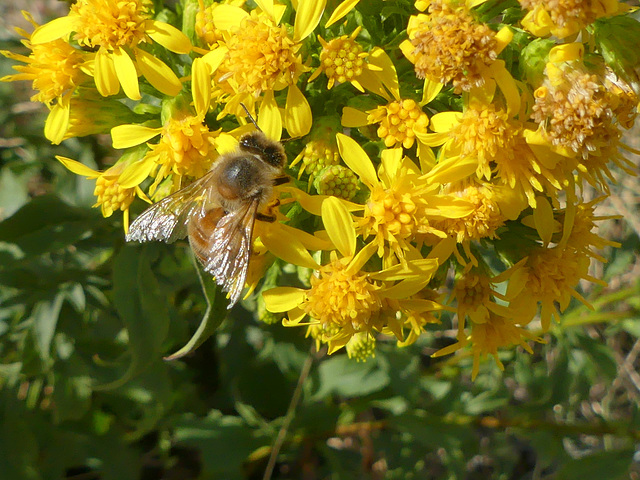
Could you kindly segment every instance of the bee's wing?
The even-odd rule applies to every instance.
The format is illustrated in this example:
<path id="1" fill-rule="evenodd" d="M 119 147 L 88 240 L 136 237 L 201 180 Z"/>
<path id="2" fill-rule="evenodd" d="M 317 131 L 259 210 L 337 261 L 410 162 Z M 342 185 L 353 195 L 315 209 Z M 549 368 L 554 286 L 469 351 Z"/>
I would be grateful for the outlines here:
<path id="1" fill-rule="evenodd" d="M 187 225 L 190 218 L 195 215 L 203 216 L 213 197 L 212 192 L 214 185 L 212 181 L 212 171 L 191 184 L 152 205 L 140 214 L 132 224 L 126 237 L 126 241 L 135 241 L 142 242 L 146 241 L 159 240 L 170 243 L 187 236 Z"/>
<path id="2" fill-rule="evenodd" d="M 214 231 L 212 247 L 202 260 L 206 271 L 214 275 L 216 282 L 229 294 L 230 302 L 228 309 L 235 304 L 241 295 L 246 279 L 249 262 L 252 250 L 252 235 L 259 202 L 257 199 L 243 206 L 240 210 L 227 214 L 220 219 Z"/>

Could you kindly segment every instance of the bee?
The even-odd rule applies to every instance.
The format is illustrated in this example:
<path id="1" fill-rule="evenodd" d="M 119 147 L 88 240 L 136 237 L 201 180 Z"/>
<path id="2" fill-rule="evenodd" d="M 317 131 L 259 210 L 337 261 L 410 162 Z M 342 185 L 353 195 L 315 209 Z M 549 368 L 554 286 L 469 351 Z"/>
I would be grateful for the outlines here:
<path id="1" fill-rule="evenodd" d="M 214 276 L 217 284 L 229 295 L 229 309 L 238 301 L 245 283 L 252 250 L 252 237 L 255 220 L 274 222 L 276 217 L 261 213 L 261 209 L 272 199 L 273 187 L 290 181 L 283 171 L 286 161 L 286 157 L 283 146 L 278 142 L 267 138 L 250 115 L 249 117 L 258 130 L 241 136 L 237 149 L 217 159 L 210 170 L 201 178 L 154 204 L 141 213 L 131 225 L 125 240 L 141 242 L 157 240 L 170 243 L 188 236 L 191 248 L 206 272 Z"/>

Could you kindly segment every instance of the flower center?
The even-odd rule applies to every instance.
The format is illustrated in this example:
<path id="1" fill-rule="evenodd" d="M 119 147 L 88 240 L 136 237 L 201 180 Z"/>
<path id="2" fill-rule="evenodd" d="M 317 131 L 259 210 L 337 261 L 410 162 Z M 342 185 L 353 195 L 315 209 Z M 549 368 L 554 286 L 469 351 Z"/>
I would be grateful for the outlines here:
<path id="1" fill-rule="evenodd" d="M 468 273 L 459 279 L 456 283 L 455 289 L 459 310 L 470 311 L 474 311 L 484 304 L 489 303 L 492 295 L 489 277 L 473 273 Z"/>
<path id="2" fill-rule="evenodd" d="M 487 25 L 477 23 L 464 7 L 455 8 L 441 1 L 433 1 L 429 8 L 429 14 L 419 26 L 411 41 L 414 48 L 416 74 L 419 79 L 430 77 L 442 83 L 452 82 L 457 91 L 470 89 L 485 84 L 481 73 L 497 58 L 495 34 Z"/>
<path id="3" fill-rule="evenodd" d="M 125 1 L 113 0 L 80 0 L 71 7 L 70 15 L 78 17 L 75 38 L 80 45 L 91 47 L 105 47 L 111 50 L 123 46 L 135 47 L 138 43 L 146 41 L 145 28 L 145 22 L 150 16 L 150 2 L 146 0 L 129 0 Z"/>
<path id="4" fill-rule="evenodd" d="M 377 132 L 378 136 L 383 139 L 386 147 L 391 148 L 401 143 L 404 148 L 411 148 L 415 141 L 416 132 L 421 133 L 426 133 L 427 126 L 429 122 L 427 115 L 413 99 L 402 100 L 394 101 L 385 106 L 376 109 L 369 112 L 368 119 L 369 123 L 380 123 Z"/>
<path id="5" fill-rule="evenodd" d="M 365 206 L 362 222 L 364 229 L 363 236 L 375 235 L 393 243 L 400 239 L 412 238 L 416 231 L 417 220 L 415 216 L 417 208 L 409 192 L 402 194 L 391 189 L 385 189 L 381 186 L 376 186 L 372 191 L 370 197 Z"/>
<path id="6" fill-rule="evenodd" d="M 354 35 L 349 36 L 345 35 L 325 43 L 320 54 L 320 59 L 322 67 L 329 80 L 329 89 L 335 83 L 343 83 L 348 82 L 357 78 L 362 74 L 364 67 L 364 58 L 368 55 L 358 43 L 354 39 Z"/>
<path id="7" fill-rule="evenodd" d="M 275 26 L 265 19 L 257 20 L 253 18 L 247 18 L 242 21 L 241 27 L 231 36 L 226 44 L 229 50 L 225 60 L 218 70 L 218 76 L 217 81 L 223 89 L 229 93 L 235 93 L 244 92 L 256 95 L 268 90 L 281 90 L 295 83 L 302 70 L 301 59 L 296 54 L 299 47 L 290 39 L 284 26 Z"/>
<path id="8" fill-rule="evenodd" d="M 112 215 L 115 211 L 120 210 L 124 211 L 128 209 L 135 197 L 135 188 L 123 188 L 117 182 L 118 177 L 109 175 L 100 175 L 96 180 L 96 185 L 94 190 L 94 194 L 97 198 L 96 206 L 101 205 L 103 216 L 108 217 Z"/>
<path id="9" fill-rule="evenodd" d="M 80 53 L 65 41 L 59 39 L 52 42 L 32 46 L 32 53 L 29 59 L 29 65 L 19 67 L 20 72 L 33 73 L 33 89 L 39 92 L 30 100 L 36 100 L 48 105 L 54 100 L 63 96 L 66 92 L 75 88 L 80 82 L 83 75 L 79 67 L 83 60 Z"/>
<path id="10" fill-rule="evenodd" d="M 348 168 L 338 165 L 331 165 L 321 170 L 316 177 L 314 182 L 317 192 L 321 195 L 328 195 L 351 200 L 355 195 L 358 188 L 358 179 L 355 173 Z"/>
<path id="11" fill-rule="evenodd" d="M 357 331 L 367 331 L 371 329 L 371 322 L 382 308 L 381 301 L 377 294 L 378 287 L 369 281 L 365 274 L 358 272 L 354 274 L 346 272 L 344 264 L 338 259 L 320 268 L 319 275 L 311 278 L 311 288 L 307 294 L 306 300 L 301 306 L 305 312 L 327 326 L 350 327 Z"/>

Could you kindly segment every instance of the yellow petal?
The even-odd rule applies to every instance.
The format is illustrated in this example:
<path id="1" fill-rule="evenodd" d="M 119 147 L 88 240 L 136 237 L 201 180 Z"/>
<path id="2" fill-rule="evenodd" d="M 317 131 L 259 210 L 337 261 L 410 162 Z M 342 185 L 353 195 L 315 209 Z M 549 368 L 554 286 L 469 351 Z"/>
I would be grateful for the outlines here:
<path id="1" fill-rule="evenodd" d="M 350 107 L 344 107 L 343 109 L 341 122 L 343 126 L 351 128 L 364 126 L 369 124 L 368 117 L 367 113 L 357 109 Z"/>
<path id="2" fill-rule="evenodd" d="M 65 37 L 73 31 L 75 27 L 75 20 L 73 17 L 66 16 L 55 19 L 35 29 L 31 36 L 30 41 L 32 45 L 47 43 L 63 37 Z"/>
<path id="3" fill-rule="evenodd" d="M 174 72 L 163 62 L 156 57 L 140 49 L 136 49 L 136 55 L 137 65 L 141 73 L 149 82 L 152 86 L 165 95 L 176 96 L 182 89 L 182 84 Z"/>
<path id="4" fill-rule="evenodd" d="M 113 127 L 111 130 L 112 143 L 114 148 L 119 149 L 127 148 L 141 144 L 156 136 L 162 132 L 162 127 L 157 128 L 153 128 L 135 124 L 126 124 Z"/>
<path id="5" fill-rule="evenodd" d="M 259 127 L 265 134 L 269 138 L 275 140 L 280 140 L 282 133 L 282 117 L 274 96 L 273 90 L 268 90 L 265 94 L 259 109 L 257 122 Z"/>
<path id="6" fill-rule="evenodd" d="M 192 93 L 196 114 L 202 117 L 208 112 L 211 98 L 211 77 L 209 67 L 200 57 L 193 60 L 192 67 L 192 77 L 191 81 L 192 87 Z"/>
<path id="7" fill-rule="evenodd" d="M 404 55 L 410 62 L 415 63 L 415 57 L 414 53 L 415 47 L 409 40 L 404 40 L 399 46 L 400 49 Z"/>
<path id="8" fill-rule="evenodd" d="M 216 28 L 222 30 L 232 30 L 239 27 L 243 19 L 248 17 L 249 15 L 246 11 L 239 7 L 225 4 L 220 4 L 216 6 L 215 13 L 213 16 L 213 21 Z"/>
<path id="9" fill-rule="evenodd" d="M 275 255 L 289 263 L 312 269 L 318 269 L 321 268 L 298 239 L 291 238 L 290 234 L 286 233 L 282 230 L 277 228 L 270 228 L 261 235 L 261 239 L 266 247 Z"/>
<path id="10" fill-rule="evenodd" d="M 356 242 L 356 233 L 350 213 L 339 199 L 335 197 L 328 197 L 322 204 L 321 210 L 323 223 L 330 238 L 343 257 L 350 257 L 355 254 Z"/>
<path id="11" fill-rule="evenodd" d="M 350 12 L 359 2 L 359 0 L 344 0 L 341 4 L 337 6 L 326 23 L 324 28 L 327 28 L 332 25 L 338 21 Z"/>
<path id="12" fill-rule="evenodd" d="M 304 247 L 310 250 L 330 250 L 334 248 L 334 245 L 330 241 L 311 234 L 285 224 L 281 224 L 279 228 L 283 229 L 285 234 L 288 234 L 297 239 L 302 243 Z"/>
<path id="13" fill-rule="evenodd" d="M 63 96 L 57 104 L 53 106 L 46 120 L 44 131 L 45 136 L 53 144 L 58 145 L 64 138 L 69 127 L 70 107 L 70 100 L 71 94 Z"/>
<path id="14" fill-rule="evenodd" d="M 221 46 L 203 56 L 202 59 L 210 68 L 212 73 L 215 72 L 222 62 L 228 52 L 228 48 Z"/>
<path id="15" fill-rule="evenodd" d="M 266 309 L 271 312 L 274 313 L 286 312 L 295 308 L 303 302 L 305 298 L 306 291 L 302 289 L 291 287 L 278 287 L 267 290 L 262 293 Z"/>
<path id="16" fill-rule="evenodd" d="M 399 299 L 405 299 L 417 293 L 425 287 L 429 282 L 432 276 L 433 272 L 431 274 L 421 278 L 413 278 L 406 280 L 404 280 L 388 288 L 380 290 L 379 294 L 388 298 Z"/>
<path id="17" fill-rule="evenodd" d="M 120 83 L 117 76 L 113 60 L 111 56 L 106 49 L 100 48 L 96 54 L 94 64 L 95 82 L 98 92 L 103 96 L 108 96 L 117 94 L 120 89 Z"/>
<path id="18" fill-rule="evenodd" d="M 274 1 L 272 0 L 256 0 L 255 4 L 256 3 L 260 9 L 273 19 L 274 19 Z"/>
<path id="19" fill-rule="evenodd" d="M 442 89 L 444 85 L 428 78 L 425 78 L 423 89 L 423 95 L 419 106 L 423 106 L 431 102 L 439 94 Z"/>
<path id="20" fill-rule="evenodd" d="M 307 315 L 305 311 L 297 307 L 290 310 L 287 316 L 287 318 L 283 319 L 282 324 L 283 326 L 288 327 L 292 326 L 309 325 L 309 322 L 303 323 L 301 322 Z"/>
<path id="21" fill-rule="evenodd" d="M 156 165 L 154 156 L 150 156 L 142 159 L 127 166 L 118 178 L 118 184 L 123 188 L 132 188 L 137 186 L 148 177 L 155 165 Z"/>
<path id="22" fill-rule="evenodd" d="M 397 73 L 394 65 L 391 59 L 384 50 L 376 46 L 370 53 L 368 60 L 370 65 L 380 68 L 375 74 L 382 82 L 396 100 L 400 99 L 399 84 Z"/>
<path id="23" fill-rule="evenodd" d="M 370 278 L 387 282 L 393 282 L 411 278 L 411 279 L 422 278 L 426 275 L 431 276 L 438 269 L 439 263 L 437 259 L 430 258 L 432 259 L 423 259 L 410 261 L 405 264 L 398 264 L 369 276 Z"/>
<path id="24" fill-rule="evenodd" d="M 295 42 L 299 42 L 305 38 L 315 29 L 319 22 L 326 5 L 326 0 L 300 0 L 298 3 L 294 26 L 294 33 L 293 38 Z"/>
<path id="25" fill-rule="evenodd" d="M 180 54 L 186 54 L 190 52 L 192 47 L 190 40 L 184 33 L 171 25 L 166 23 L 154 20 L 147 20 L 145 23 L 145 33 L 149 35 L 154 41 L 171 51 Z"/>
<path id="26" fill-rule="evenodd" d="M 520 109 L 520 94 L 515 80 L 506 68 L 503 60 L 497 60 L 491 65 L 490 69 L 494 78 L 505 98 L 507 103 L 507 112 L 512 116 L 518 113 Z"/>
<path id="27" fill-rule="evenodd" d="M 423 177 L 428 183 L 436 183 L 445 184 L 455 182 L 463 179 L 475 173 L 478 164 L 477 159 L 469 157 L 459 158 L 461 157 L 452 157 L 436 164 L 436 166 Z"/>
<path id="28" fill-rule="evenodd" d="M 498 31 L 495 36 L 496 43 L 496 53 L 500 53 L 510 43 L 513 38 L 513 33 L 509 27 L 505 26 Z"/>
<path id="29" fill-rule="evenodd" d="M 545 247 L 550 243 L 554 230 L 554 224 L 553 209 L 548 200 L 544 197 L 538 196 L 536 199 L 536 207 L 533 211 L 533 218 L 535 227 Z"/>
<path id="30" fill-rule="evenodd" d="M 217 152 L 221 155 L 235 151 L 238 149 L 238 139 L 231 135 L 223 132 L 215 139 L 215 145 Z"/>
<path id="31" fill-rule="evenodd" d="M 115 48 L 112 54 L 116 74 L 121 85 L 127 97 L 133 100 L 140 100 L 141 97 L 139 89 L 138 78 L 135 66 L 132 60 L 124 50 L 120 48 Z"/>
<path id="32" fill-rule="evenodd" d="M 360 179 L 364 183 L 371 189 L 379 183 L 373 164 L 365 152 L 355 140 L 339 132 L 336 136 L 340 155 L 346 164 Z"/>
<path id="33" fill-rule="evenodd" d="M 578 60 L 582 58 L 584 54 L 584 44 L 577 42 L 555 46 L 549 52 L 549 61 L 554 63 Z"/>
<path id="34" fill-rule="evenodd" d="M 462 112 L 447 111 L 438 113 L 431 117 L 430 124 L 431 129 L 438 133 L 445 132 L 449 132 L 451 129 L 459 124 L 463 116 Z"/>
<path id="35" fill-rule="evenodd" d="M 67 169 L 74 173 L 78 175 L 84 176 L 88 178 L 96 178 L 100 176 L 100 172 L 96 171 L 85 165 L 81 163 L 71 159 L 64 157 L 60 156 L 56 156 L 56 159 L 60 161 Z"/>
<path id="36" fill-rule="evenodd" d="M 346 274 L 354 274 L 361 270 L 364 266 L 378 249 L 378 245 L 372 241 L 364 247 L 358 251 L 346 268 Z"/>
<path id="37" fill-rule="evenodd" d="M 291 85 L 288 90 L 286 102 L 284 119 L 286 128 L 290 136 L 295 137 L 301 137 L 307 134 L 311 130 L 312 122 L 312 115 L 310 106 L 306 98 L 296 85 Z"/>

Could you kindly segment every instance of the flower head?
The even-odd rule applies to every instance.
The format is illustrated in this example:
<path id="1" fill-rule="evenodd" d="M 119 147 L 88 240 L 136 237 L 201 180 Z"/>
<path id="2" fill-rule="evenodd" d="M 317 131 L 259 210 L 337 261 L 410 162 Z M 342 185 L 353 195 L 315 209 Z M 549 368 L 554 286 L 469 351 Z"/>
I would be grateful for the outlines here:
<path id="1" fill-rule="evenodd" d="M 175 53 L 188 53 L 191 49 L 191 44 L 184 34 L 170 25 L 152 19 L 151 2 L 147 0 L 79 0 L 71 6 L 68 16 L 59 18 L 36 29 L 31 38 L 33 44 L 47 43 L 54 40 L 67 38 L 73 31 L 73 38 L 80 46 L 96 50 L 93 56 L 93 73 L 98 91 L 104 96 L 117 94 L 121 86 L 128 97 L 138 101 L 141 97 L 137 78 L 139 72 L 157 89 L 164 94 L 174 96 L 181 90 L 182 86 L 177 76 L 165 63 L 139 47 L 140 43 L 150 43 L 154 41 Z"/>

